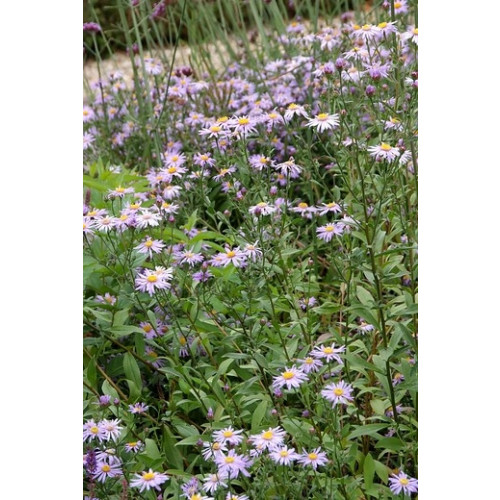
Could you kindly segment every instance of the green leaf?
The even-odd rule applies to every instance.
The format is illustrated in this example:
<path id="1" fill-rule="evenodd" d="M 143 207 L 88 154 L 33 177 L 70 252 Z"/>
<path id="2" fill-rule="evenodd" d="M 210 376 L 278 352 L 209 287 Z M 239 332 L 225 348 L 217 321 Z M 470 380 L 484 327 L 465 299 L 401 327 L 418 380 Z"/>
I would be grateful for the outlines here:
<path id="1" fill-rule="evenodd" d="M 125 308 L 127 309 L 123 309 L 116 312 L 113 319 L 113 328 L 114 328 L 118 326 L 123 326 L 128 318 L 130 313 L 129 312 L 129 308 Z"/>
<path id="2" fill-rule="evenodd" d="M 200 439 L 200 435 L 191 435 L 193 436 L 189 436 L 176 443 L 175 446 L 195 445 Z"/>
<path id="3" fill-rule="evenodd" d="M 108 329 L 109 332 L 115 337 L 121 337 L 129 335 L 133 333 L 139 333 L 143 334 L 143 330 L 142 329 L 135 326 L 129 325 L 123 325 L 119 326 L 115 326 Z"/>
<path id="4" fill-rule="evenodd" d="M 123 361 L 123 367 L 125 375 L 128 381 L 131 381 L 135 387 L 130 387 L 131 397 L 134 398 L 139 396 L 142 388 L 142 380 L 140 370 L 138 365 L 135 359 L 131 354 L 127 352 L 124 356 Z M 137 392 L 138 390 L 138 394 L 131 394 Z"/>
<path id="5" fill-rule="evenodd" d="M 388 424 L 383 424 L 368 424 L 360 426 L 353 430 L 348 437 L 350 439 L 366 435 L 371 436 L 377 435 L 378 431 L 388 428 Z"/>
<path id="6" fill-rule="evenodd" d="M 145 455 L 154 460 L 159 459 L 161 458 L 161 454 L 159 450 L 155 441 L 151 439 L 146 438 L 145 441 L 145 449 L 144 451 Z"/>
<path id="7" fill-rule="evenodd" d="M 377 415 L 384 415 L 386 407 L 385 402 L 379 399 L 374 399 L 370 401 L 370 406 L 371 404 L 372 408 Z"/>
<path id="8" fill-rule="evenodd" d="M 173 465 L 173 468 L 184 470 L 182 456 L 178 449 L 175 446 L 175 439 L 167 425 L 164 425 L 163 436 L 162 448 L 163 452 L 167 459 L 169 465 Z"/>
<path id="9" fill-rule="evenodd" d="M 374 461 L 375 471 L 378 477 L 385 483 L 387 483 L 389 474 L 389 468 L 385 465 L 382 463 L 378 461 Z"/>
<path id="10" fill-rule="evenodd" d="M 225 359 L 225 360 L 221 362 L 218 369 L 217 374 L 219 377 L 225 374 L 228 370 L 230 366 L 234 361 L 234 359 Z"/>
<path id="11" fill-rule="evenodd" d="M 263 419 L 267 411 L 268 404 L 268 400 L 262 400 L 257 406 L 252 416 L 251 427 L 252 431 L 256 431 Z"/>
<path id="12" fill-rule="evenodd" d="M 374 460 L 370 454 L 368 454 L 365 458 L 363 467 L 363 471 L 365 483 L 366 488 L 370 489 L 373 484 L 373 480 L 375 472 L 375 465 Z"/>
<path id="13" fill-rule="evenodd" d="M 364 288 L 360 286 L 356 286 L 356 294 L 359 300 L 364 306 L 371 307 L 375 304 L 375 300 L 369 291 Z"/>
<path id="14" fill-rule="evenodd" d="M 388 437 L 380 440 L 376 443 L 375 447 L 378 448 L 385 449 L 393 451 L 399 451 L 405 448 L 405 446 L 403 442 L 398 438 L 394 437 Z"/>
<path id="15" fill-rule="evenodd" d="M 118 394 L 117 392 L 111 385 L 107 380 L 105 380 L 102 385 L 102 393 L 105 395 L 109 395 L 113 397 L 114 398 L 120 399 Z"/>

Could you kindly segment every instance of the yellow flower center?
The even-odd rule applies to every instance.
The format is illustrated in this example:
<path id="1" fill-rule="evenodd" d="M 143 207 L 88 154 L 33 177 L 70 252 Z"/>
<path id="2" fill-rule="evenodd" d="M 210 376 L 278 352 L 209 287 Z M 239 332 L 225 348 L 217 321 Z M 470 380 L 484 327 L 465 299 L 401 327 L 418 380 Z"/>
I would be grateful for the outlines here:
<path id="1" fill-rule="evenodd" d="M 98 212 L 94 210 L 94 211 L 87 212 L 89 213 L 87 215 L 91 217 L 96 215 L 97 213 Z"/>
<path id="2" fill-rule="evenodd" d="M 94 426 L 90 428 L 90 432 L 93 434 L 97 434 L 99 430 L 97 426 Z"/>
<path id="3" fill-rule="evenodd" d="M 366 25 L 363 25 L 362 29 L 365 31 L 367 31 L 371 29 L 371 26 L 368 24 L 364 24 Z"/>
<path id="4" fill-rule="evenodd" d="M 241 125 L 246 125 L 250 123 L 249 119 L 244 117 L 245 118 L 242 118 L 238 119 L 238 124 Z"/>
<path id="5" fill-rule="evenodd" d="M 200 500 L 202 499 L 201 494 L 197 493 L 195 494 L 193 494 L 190 498 L 190 500 Z"/>
<path id="6" fill-rule="evenodd" d="M 391 118 L 390 121 L 395 124 L 400 123 L 400 119 L 399 121 L 397 118 Z"/>
<path id="7" fill-rule="evenodd" d="M 149 248 L 153 245 L 153 241 L 152 240 L 148 240 L 143 244 L 148 248 Z"/>
<path id="8" fill-rule="evenodd" d="M 221 444 L 217 442 L 216 441 L 213 445 L 213 449 L 217 451 L 218 450 L 221 448 Z"/>
<path id="9" fill-rule="evenodd" d="M 325 347 L 324 349 L 323 347 L 323 352 L 326 354 L 332 354 L 334 352 L 332 347 Z M 332 229 L 333 231 L 333 228 Z"/>
<path id="10" fill-rule="evenodd" d="M 142 475 L 142 479 L 146 481 L 150 481 L 154 479 L 155 477 L 155 473 L 153 472 L 147 472 Z"/>
<path id="11" fill-rule="evenodd" d="M 383 22 L 379 24 L 378 23 L 378 27 L 382 29 L 386 27 L 388 24 L 387 22 Z"/>
<path id="12" fill-rule="evenodd" d="M 134 210 L 139 208 L 141 206 L 138 204 L 131 204 L 130 207 L 131 209 L 135 209 Z"/>
<path id="13" fill-rule="evenodd" d="M 289 110 L 294 110 L 298 108 L 298 105 L 294 104 L 296 103 L 291 103 L 288 107 Z"/>
<path id="14" fill-rule="evenodd" d="M 308 208 L 308 204 L 303 202 L 302 202 L 298 204 L 298 208 L 302 208 L 303 209 Z"/>
<path id="15" fill-rule="evenodd" d="M 151 357 L 156 359 L 158 356 L 158 354 L 156 352 L 152 351 L 148 353 Z"/>
<path id="16" fill-rule="evenodd" d="M 85 230 L 87 228 L 87 224 L 83 223 L 83 230 Z"/>
<path id="17" fill-rule="evenodd" d="M 273 438 L 273 434 L 272 431 L 267 431 L 262 434 L 262 438 L 266 440 L 271 440 Z"/>
<path id="18" fill-rule="evenodd" d="M 171 205 L 171 204 L 167 202 L 163 202 L 162 204 L 162 208 L 166 209 L 170 207 Z"/>
<path id="19" fill-rule="evenodd" d="M 328 225 L 325 227 L 325 231 L 327 232 L 331 232 L 334 231 L 334 226 L 330 225 Z M 326 353 L 326 348 L 325 351 Z"/>
<path id="20" fill-rule="evenodd" d="M 224 175 L 228 173 L 229 171 L 229 169 L 222 169 L 219 173 L 219 175 Z"/>
<path id="21" fill-rule="evenodd" d="M 399 2 L 395 2 L 394 7 L 396 9 L 398 9 L 403 5 Z"/>
<path id="22" fill-rule="evenodd" d="M 281 452 L 280 450 L 280 456 L 283 457 L 287 457 L 289 454 L 290 453 L 286 450 L 282 450 Z"/>
<path id="23" fill-rule="evenodd" d="M 235 461 L 234 457 L 229 456 L 225 458 L 225 463 L 228 463 L 229 464 L 234 462 Z"/>
<path id="24" fill-rule="evenodd" d="M 157 282 L 158 278 L 157 276 L 153 274 L 154 275 L 150 275 L 147 277 L 147 281 L 151 283 Z"/>
<path id="25" fill-rule="evenodd" d="M 83 110 L 83 114 L 84 116 L 88 116 L 90 114 L 88 110 Z"/>
<path id="26" fill-rule="evenodd" d="M 175 162 L 179 161 L 179 156 L 175 155 L 171 158 L 171 161 Z"/>
<path id="27" fill-rule="evenodd" d="M 224 432 L 223 435 L 225 438 L 229 438 L 229 437 L 233 436 L 233 432 L 229 430 L 228 430 Z"/>
<path id="28" fill-rule="evenodd" d="M 262 207 L 268 206 L 267 205 L 267 203 L 265 202 L 261 202 L 257 204 L 257 206 Z"/>
<path id="29" fill-rule="evenodd" d="M 327 120 L 329 115 L 326 113 L 321 113 L 317 115 L 316 118 L 317 119 L 321 121 L 323 121 Z"/>
<path id="30" fill-rule="evenodd" d="M 137 442 L 131 442 L 127 444 L 129 445 L 128 446 L 132 448 L 133 447 L 137 446 Z"/>
<path id="31" fill-rule="evenodd" d="M 409 484 L 409 480 L 406 478 L 399 478 L 399 481 L 401 485 L 405 486 Z"/>
<path id="32" fill-rule="evenodd" d="M 201 155 L 200 158 L 201 160 L 206 161 L 210 158 L 206 155 Z"/>
<path id="33" fill-rule="evenodd" d="M 285 380 L 289 380 L 293 378 L 294 378 L 295 374 L 293 372 L 289 371 L 285 371 L 282 375 L 282 376 Z"/>
<path id="34" fill-rule="evenodd" d="M 386 143 L 382 143 L 380 146 L 380 148 L 384 151 L 389 151 L 393 148 L 388 144 Z"/>
<path id="35" fill-rule="evenodd" d="M 269 118 L 274 119 L 278 117 L 279 116 L 275 113 L 269 113 L 268 116 Z"/>
<path id="36" fill-rule="evenodd" d="M 217 126 L 211 126 L 210 129 L 212 132 L 219 132 L 221 131 L 221 127 Z"/>
<path id="37" fill-rule="evenodd" d="M 179 341 L 182 346 L 186 345 L 187 341 L 186 341 L 185 337 L 181 337 L 180 336 Z M 214 446 L 215 448 L 215 445 Z"/>
<path id="38" fill-rule="evenodd" d="M 108 472 L 112 469 L 111 468 L 109 465 L 105 464 L 103 466 L 102 464 L 101 470 L 104 472 Z"/>
<path id="39" fill-rule="evenodd" d="M 312 460 L 316 460 L 318 457 L 319 456 L 315 453 L 309 453 L 308 456 L 309 459 Z"/>
<path id="40" fill-rule="evenodd" d="M 268 161 L 266 157 L 261 157 L 259 161 L 261 162 L 259 163 L 266 164 L 267 164 Z"/>
<path id="41" fill-rule="evenodd" d="M 228 121 L 228 117 L 226 116 L 222 116 L 217 119 L 217 122 L 222 123 L 224 123 Z"/>
<path id="42" fill-rule="evenodd" d="M 237 254 L 234 251 L 230 251 L 226 253 L 226 257 L 228 258 L 232 258 Z"/>
<path id="43" fill-rule="evenodd" d="M 173 166 L 169 168 L 168 171 L 169 174 L 175 173 L 177 171 L 177 167 Z"/>
<path id="44" fill-rule="evenodd" d="M 418 35 L 418 28 L 414 28 L 413 31 L 413 33 L 414 35 Z"/>
<path id="45" fill-rule="evenodd" d="M 117 187 L 115 191 L 119 193 L 124 193 L 125 189 L 123 187 L 119 186 L 120 187 Z"/>
<path id="46" fill-rule="evenodd" d="M 312 359 L 314 358 L 308 357 L 305 360 L 305 364 L 309 364 L 308 365 L 312 364 L 314 360 Z"/>
<path id="47" fill-rule="evenodd" d="M 344 392 L 343 389 L 339 388 L 335 388 L 334 391 L 333 391 L 336 396 L 340 396 L 343 395 Z"/>
<path id="48" fill-rule="evenodd" d="M 362 28 L 358 25 L 356 24 L 353 26 L 353 30 L 358 30 Z"/>
<path id="49" fill-rule="evenodd" d="M 120 216 L 120 220 L 123 221 L 127 220 L 128 219 L 128 215 L 124 214 Z"/>

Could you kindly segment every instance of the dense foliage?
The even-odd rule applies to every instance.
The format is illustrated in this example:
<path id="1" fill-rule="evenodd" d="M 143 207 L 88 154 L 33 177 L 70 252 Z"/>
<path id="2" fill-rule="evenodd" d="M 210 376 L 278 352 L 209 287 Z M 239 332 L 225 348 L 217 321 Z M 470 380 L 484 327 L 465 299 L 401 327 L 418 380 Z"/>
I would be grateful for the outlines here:
<path id="1" fill-rule="evenodd" d="M 84 489 L 88 498 L 347 499 L 405 497 L 417 492 L 417 145 L 418 31 L 407 2 L 394 2 L 362 19 L 351 11 L 324 26 L 292 21 L 282 33 L 263 26 L 255 49 L 217 75 L 199 68 L 170 68 L 159 57 L 134 56 L 134 84 L 129 88 L 118 71 L 95 83 L 84 111 L 84 462 Z"/>

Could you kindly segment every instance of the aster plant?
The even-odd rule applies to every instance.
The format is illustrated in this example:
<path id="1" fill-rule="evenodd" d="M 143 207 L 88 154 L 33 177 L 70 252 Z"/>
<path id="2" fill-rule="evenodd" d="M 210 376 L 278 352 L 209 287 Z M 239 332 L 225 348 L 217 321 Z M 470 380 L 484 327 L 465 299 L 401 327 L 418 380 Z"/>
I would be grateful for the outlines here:
<path id="1" fill-rule="evenodd" d="M 418 493 L 417 407 L 418 324 L 417 219 L 418 152 L 417 148 L 418 36 L 415 1 L 379 2 L 369 12 L 351 11 L 332 17 L 311 1 L 298 2 L 292 19 L 279 1 L 259 2 L 229 2 L 195 3 L 210 26 L 196 24 L 191 0 L 167 7 L 166 2 L 116 2 L 134 75 L 130 81 L 118 72 L 104 73 L 89 86 L 83 113 L 84 163 L 83 245 L 84 259 L 84 495 L 93 498 L 273 499 L 277 498 L 344 499 L 409 497 Z M 176 66 L 158 46 L 167 37 L 166 26 L 178 35 L 184 26 L 192 43 L 192 66 Z M 218 26 L 218 37 L 229 45 L 223 71 L 215 65 L 215 54 L 199 42 Z M 89 51 L 104 46 L 110 34 L 96 20 L 84 27 Z M 237 22 L 251 11 L 256 27 L 251 36 Z M 230 46 L 229 26 L 240 37 L 241 45 Z"/>

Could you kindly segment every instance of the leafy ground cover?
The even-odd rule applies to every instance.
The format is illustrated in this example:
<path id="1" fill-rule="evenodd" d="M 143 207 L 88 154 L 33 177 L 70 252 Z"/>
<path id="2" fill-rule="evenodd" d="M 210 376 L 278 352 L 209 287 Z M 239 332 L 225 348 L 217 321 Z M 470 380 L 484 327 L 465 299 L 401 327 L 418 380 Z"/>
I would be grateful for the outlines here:
<path id="1" fill-rule="evenodd" d="M 205 66 L 174 68 L 161 58 L 144 57 L 141 47 L 134 56 L 134 88 L 129 90 L 118 72 L 96 82 L 84 110 L 84 427 L 84 494 L 91 499 L 157 498 L 220 499 L 345 499 L 409 497 L 417 493 L 417 361 L 417 146 L 418 34 L 414 9 L 404 1 L 383 3 L 363 19 L 360 12 L 348 12 L 323 26 L 296 20 L 280 28 L 262 24 L 254 47 L 218 73 Z M 101 36 L 96 26 L 91 36 Z"/>

